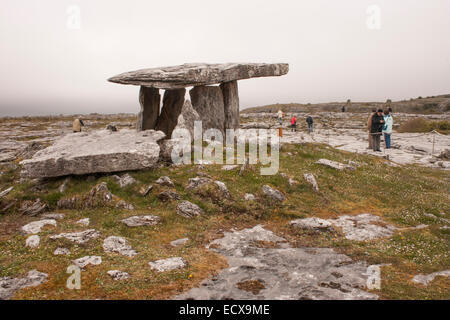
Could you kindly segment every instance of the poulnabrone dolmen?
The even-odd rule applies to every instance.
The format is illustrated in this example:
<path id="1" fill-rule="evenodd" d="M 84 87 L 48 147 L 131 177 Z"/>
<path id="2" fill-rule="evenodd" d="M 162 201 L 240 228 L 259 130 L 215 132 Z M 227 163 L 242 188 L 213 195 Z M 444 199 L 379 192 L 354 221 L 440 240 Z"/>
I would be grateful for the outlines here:
<path id="1" fill-rule="evenodd" d="M 194 120 L 201 120 L 203 130 L 214 128 L 225 133 L 225 129 L 237 129 L 239 125 L 239 101 L 237 80 L 259 77 L 278 76 L 286 74 L 289 68 L 288 64 L 229 63 L 225 64 L 208 64 L 198 63 L 177 66 L 147 69 L 124 73 L 110 78 L 110 82 L 140 86 L 139 98 L 141 109 L 138 117 L 137 130 L 123 129 L 117 132 L 106 130 L 89 130 L 79 133 L 68 133 L 58 140 L 51 146 L 39 151 L 31 158 L 22 161 L 22 176 L 30 178 L 39 178 L 114 172 L 152 168 L 161 160 L 169 159 L 172 133 L 175 127 L 188 129 L 192 133 Z M 190 100 L 185 101 L 186 87 L 193 87 L 190 91 Z M 165 90 L 161 107 L 160 88 Z"/>
<path id="2" fill-rule="evenodd" d="M 203 124 L 203 129 L 216 128 L 223 132 L 227 129 L 237 129 L 239 125 L 239 101 L 237 80 L 259 77 L 279 76 L 287 74 L 289 69 L 288 64 L 238 63 L 215 64 L 194 63 L 168 67 L 145 69 L 124 73 L 113 77 L 107 80 L 115 83 L 140 86 L 139 99 L 141 110 L 138 117 L 137 130 L 145 130 L 152 129 L 164 131 L 167 138 L 171 137 L 172 132 L 176 126 L 185 101 L 186 87 L 195 87 L 189 91 L 193 109 L 197 112 Z M 164 89 L 162 108 L 160 113 L 160 89 Z M 219 84 L 219 86 L 210 86 L 214 84 Z"/>

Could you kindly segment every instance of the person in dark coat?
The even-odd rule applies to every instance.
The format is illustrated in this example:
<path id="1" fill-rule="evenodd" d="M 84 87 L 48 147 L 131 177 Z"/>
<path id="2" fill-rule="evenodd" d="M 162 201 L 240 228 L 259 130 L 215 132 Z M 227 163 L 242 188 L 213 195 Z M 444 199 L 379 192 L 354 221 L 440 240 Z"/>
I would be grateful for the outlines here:
<path id="1" fill-rule="evenodd" d="M 384 121 L 383 111 L 382 109 L 378 109 L 377 113 L 376 113 L 372 116 L 371 129 L 372 143 L 373 151 L 376 151 L 381 152 L 380 147 L 380 143 L 382 132 Z"/>
<path id="2" fill-rule="evenodd" d="M 308 125 L 308 133 L 312 133 L 313 131 L 313 118 L 310 116 L 309 115 L 306 119 L 306 121 Z"/>

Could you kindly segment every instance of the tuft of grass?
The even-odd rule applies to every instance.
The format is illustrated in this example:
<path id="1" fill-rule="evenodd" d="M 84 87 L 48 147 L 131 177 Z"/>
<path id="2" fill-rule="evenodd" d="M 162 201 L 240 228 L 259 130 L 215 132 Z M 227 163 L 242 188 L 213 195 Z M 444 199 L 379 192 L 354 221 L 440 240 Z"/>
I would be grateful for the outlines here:
<path id="1" fill-rule="evenodd" d="M 429 121 L 422 118 L 416 118 L 403 123 L 397 129 L 398 132 L 405 133 L 413 133 L 430 132 L 435 130 L 441 133 L 446 134 L 450 133 L 450 121 L 443 120 L 439 121 Z"/>

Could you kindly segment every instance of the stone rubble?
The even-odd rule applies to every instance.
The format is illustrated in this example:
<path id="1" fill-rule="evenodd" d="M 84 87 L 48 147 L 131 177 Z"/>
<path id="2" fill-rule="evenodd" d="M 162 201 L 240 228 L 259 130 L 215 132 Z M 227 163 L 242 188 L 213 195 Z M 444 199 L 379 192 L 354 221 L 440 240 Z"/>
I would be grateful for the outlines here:
<path id="1" fill-rule="evenodd" d="M 328 220 L 323 219 L 314 217 L 310 217 L 312 218 L 306 218 L 294 220 L 290 222 L 290 225 L 295 227 L 297 228 L 309 230 L 319 230 L 321 231 L 328 230 L 332 227 L 332 223 Z"/>
<path id="2" fill-rule="evenodd" d="M 24 201 L 21 206 L 19 210 L 23 215 L 34 216 L 38 215 L 48 210 L 49 208 L 47 204 L 39 199 L 39 198 L 34 201 Z"/>
<path id="3" fill-rule="evenodd" d="M 158 199 L 159 199 L 164 202 L 166 201 L 177 200 L 181 200 L 181 197 L 177 192 L 169 190 L 168 190 L 161 192 L 157 195 Z"/>
<path id="4" fill-rule="evenodd" d="M 244 200 L 247 201 L 255 201 L 256 199 L 256 198 L 253 194 L 247 193 L 244 196 Z"/>
<path id="5" fill-rule="evenodd" d="M 139 192 L 141 196 L 145 197 L 146 196 L 152 191 L 153 187 L 153 185 L 151 184 L 147 185 L 141 187 Z"/>

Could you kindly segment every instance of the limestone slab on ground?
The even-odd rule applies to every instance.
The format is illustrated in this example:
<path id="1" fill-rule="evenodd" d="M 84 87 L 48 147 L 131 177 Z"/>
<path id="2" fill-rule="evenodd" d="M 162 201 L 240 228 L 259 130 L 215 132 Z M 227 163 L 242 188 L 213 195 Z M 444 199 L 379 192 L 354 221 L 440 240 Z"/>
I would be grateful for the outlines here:
<path id="1" fill-rule="evenodd" d="M 81 269 L 84 269 L 86 266 L 91 265 L 98 265 L 102 263 L 102 258 L 99 256 L 87 256 L 73 260 L 72 262 Z"/>
<path id="2" fill-rule="evenodd" d="M 94 173 L 104 173 L 143 169 L 153 167 L 159 159 L 160 148 L 157 142 L 166 136 L 160 131 L 148 130 L 141 132 L 126 129 L 119 132 L 112 132 L 105 130 L 99 130 L 91 132 L 74 133 L 68 134 L 57 141 L 51 146 L 38 152 L 30 159 L 22 161 L 23 169 L 23 175 L 32 178 L 56 177 L 67 175 L 80 175 Z"/>
<path id="3" fill-rule="evenodd" d="M 4 277 L 0 278 L 0 300 L 6 300 L 11 298 L 17 290 L 28 287 L 33 287 L 39 285 L 47 280 L 48 275 L 40 272 L 36 270 L 30 270 L 26 276 L 22 278 L 18 278 Z"/>
<path id="4" fill-rule="evenodd" d="M 125 256 L 132 257 L 138 254 L 135 250 L 132 249 L 132 248 L 127 242 L 124 238 L 116 236 L 111 236 L 107 238 L 106 238 L 103 243 L 103 247 L 106 252 L 115 252 Z"/>
<path id="5" fill-rule="evenodd" d="M 347 239 L 352 240 L 360 241 L 371 240 L 379 238 L 388 237 L 392 236 L 392 235 L 396 229 L 393 225 L 384 224 L 380 217 L 370 214 L 367 213 L 354 216 L 344 215 L 336 219 L 328 220 L 335 226 L 341 228 Z"/>
<path id="6" fill-rule="evenodd" d="M 21 229 L 24 233 L 29 234 L 35 234 L 39 233 L 44 226 L 49 225 L 56 227 L 56 220 L 52 219 L 42 219 L 44 220 L 34 221 L 29 223 L 23 226 Z"/>
<path id="7" fill-rule="evenodd" d="M 445 277 L 449 277 L 450 275 L 450 270 L 443 270 L 445 271 L 436 272 L 426 275 L 421 274 L 414 276 L 412 281 L 426 286 L 436 278 L 434 277 L 440 276 Z"/>
<path id="8" fill-rule="evenodd" d="M 159 272 L 171 271 L 172 270 L 184 268 L 187 264 L 185 260 L 183 258 L 179 257 L 174 257 L 170 258 L 164 259 L 154 261 L 149 263 L 150 268 L 155 270 Z"/>
<path id="9" fill-rule="evenodd" d="M 288 245 L 285 240 L 259 225 L 249 229 L 225 233 L 224 237 L 210 243 L 209 248 L 225 256 L 229 266 L 211 279 L 203 281 L 200 286 L 180 295 L 175 299 L 221 299 L 264 300 L 271 299 L 290 300 L 307 299 L 320 300 L 325 299 L 340 300 L 363 299 L 378 299 L 377 295 L 365 291 L 368 276 L 366 273 L 368 266 L 364 261 L 353 261 L 347 256 L 336 252 L 330 248 L 293 248 Z M 272 242 L 279 247 L 269 248 L 258 246 L 258 241 Z M 245 283 L 258 283 L 258 290 L 249 290 L 245 288 Z"/>
<path id="10" fill-rule="evenodd" d="M 130 275 L 126 272 L 125 272 L 118 270 L 111 270 L 106 273 L 111 276 L 115 281 L 125 280 L 130 278 Z"/>
<path id="11" fill-rule="evenodd" d="M 285 63 L 270 64 L 262 63 L 233 63 L 217 64 L 195 63 L 182 64 L 184 65 L 144 69 L 123 73 L 108 79 L 108 81 L 121 84 L 137 85 L 162 89 L 176 89 L 194 86 L 213 84 L 257 77 L 281 76 L 287 74 L 289 70 L 289 65 Z"/>
<path id="12" fill-rule="evenodd" d="M 130 227 L 147 226 L 152 226 L 157 224 L 160 223 L 161 219 L 159 216 L 149 215 L 145 215 L 141 216 L 134 216 L 121 220 L 121 222 Z"/>
<path id="13" fill-rule="evenodd" d="M 100 234 L 97 230 L 93 229 L 89 229 L 84 231 L 79 232 L 67 233 L 63 233 L 51 236 L 50 239 L 54 240 L 64 238 L 68 240 L 76 243 L 81 244 L 85 243 L 92 239 L 94 239 L 100 236 Z"/>

